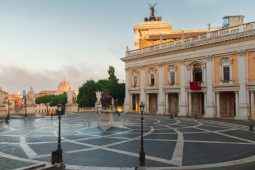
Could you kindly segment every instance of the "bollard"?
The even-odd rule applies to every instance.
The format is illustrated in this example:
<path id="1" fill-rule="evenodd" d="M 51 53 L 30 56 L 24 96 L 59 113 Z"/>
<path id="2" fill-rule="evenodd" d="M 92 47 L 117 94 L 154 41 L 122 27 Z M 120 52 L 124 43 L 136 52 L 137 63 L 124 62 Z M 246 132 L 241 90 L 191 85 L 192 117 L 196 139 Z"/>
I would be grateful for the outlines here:
<path id="1" fill-rule="evenodd" d="M 250 124 L 249 126 L 249 130 L 252 131 L 253 131 L 253 124 Z"/>
<path id="2" fill-rule="evenodd" d="M 170 115 L 170 119 L 173 119 L 173 115 L 171 113 Z"/>

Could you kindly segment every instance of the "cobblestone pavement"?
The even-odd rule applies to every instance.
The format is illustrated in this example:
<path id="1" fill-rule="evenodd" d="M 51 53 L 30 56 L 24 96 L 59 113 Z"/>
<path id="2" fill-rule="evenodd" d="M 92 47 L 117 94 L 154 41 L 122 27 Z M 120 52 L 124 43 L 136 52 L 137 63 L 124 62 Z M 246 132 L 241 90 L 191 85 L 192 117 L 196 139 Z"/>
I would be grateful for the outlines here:
<path id="1" fill-rule="evenodd" d="M 234 166 L 243 162 L 253 168 L 255 158 L 255 133 L 248 130 L 248 126 L 249 122 L 232 120 L 220 121 L 209 119 L 179 118 L 170 119 L 169 117 L 156 115 L 146 115 L 144 123 L 144 138 L 146 158 L 146 164 L 149 169 L 195 169 L 215 167 Z M 62 118 L 62 146 L 64 153 L 64 159 L 67 169 L 88 169 L 91 167 L 107 167 L 111 169 L 114 167 L 123 167 L 132 169 L 138 165 L 140 145 L 140 118 L 138 114 L 125 114 L 115 117 L 115 127 L 105 132 L 97 128 L 97 115 L 92 113 L 74 114 L 67 115 Z M 0 169 L 11 169 L 28 166 L 33 164 L 51 161 L 51 152 L 57 149 L 57 140 L 58 122 L 57 118 L 46 117 L 31 119 L 11 119 L 10 124 L 0 123 Z"/>

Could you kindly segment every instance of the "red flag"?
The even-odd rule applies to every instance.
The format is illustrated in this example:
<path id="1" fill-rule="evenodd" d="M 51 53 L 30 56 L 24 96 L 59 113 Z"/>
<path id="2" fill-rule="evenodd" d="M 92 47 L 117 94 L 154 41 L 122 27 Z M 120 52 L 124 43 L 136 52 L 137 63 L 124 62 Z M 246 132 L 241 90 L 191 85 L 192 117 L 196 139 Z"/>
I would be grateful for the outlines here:
<path id="1" fill-rule="evenodd" d="M 201 82 L 197 81 L 193 81 L 195 82 L 190 82 L 190 89 L 193 90 L 201 90 Z"/>

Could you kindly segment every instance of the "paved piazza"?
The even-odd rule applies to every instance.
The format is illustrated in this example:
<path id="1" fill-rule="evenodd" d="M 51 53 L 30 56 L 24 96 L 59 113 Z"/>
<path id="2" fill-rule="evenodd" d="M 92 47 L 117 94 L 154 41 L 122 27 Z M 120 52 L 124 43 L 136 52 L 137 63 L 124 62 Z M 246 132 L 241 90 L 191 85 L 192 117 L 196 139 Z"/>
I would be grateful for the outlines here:
<path id="1" fill-rule="evenodd" d="M 247 164 L 247 170 L 255 159 L 255 133 L 248 131 L 248 122 L 243 121 L 223 120 L 219 121 L 208 119 L 180 118 L 171 119 L 167 116 L 149 115 L 145 115 L 144 132 L 146 159 L 146 165 L 151 169 L 196 169 L 212 167 L 231 166 L 242 163 Z M 73 114 L 65 116 L 62 120 L 62 147 L 64 151 L 64 160 L 67 169 L 91 169 L 91 167 L 108 167 L 108 169 L 121 169 L 118 167 L 124 167 L 124 169 L 134 169 L 138 164 L 138 156 L 140 145 L 140 118 L 138 114 L 125 114 L 115 118 L 117 126 L 108 131 L 104 132 L 97 128 L 97 114 L 87 113 L 85 114 Z M 44 117 L 46 118 L 35 118 L 26 120 L 22 119 L 11 119 L 10 125 L 0 122 L 0 169 L 13 169 L 27 166 L 38 163 L 51 161 L 51 151 L 57 150 L 57 132 L 58 122 L 57 118 Z"/>

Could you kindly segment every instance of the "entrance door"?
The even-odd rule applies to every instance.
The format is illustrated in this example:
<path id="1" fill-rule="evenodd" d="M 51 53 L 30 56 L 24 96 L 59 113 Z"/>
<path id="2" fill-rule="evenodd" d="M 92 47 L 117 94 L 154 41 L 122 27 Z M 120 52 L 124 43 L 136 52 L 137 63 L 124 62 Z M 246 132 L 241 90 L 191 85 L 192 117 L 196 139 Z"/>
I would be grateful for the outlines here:
<path id="1" fill-rule="evenodd" d="M 139 102 L 140 98 L 139 100 L 139 94 L 132 94 L 132 111 L 139 112 Z"/>
<path id="2" fill-rule="evenodd" d="M 235 117 L 236 114 L 235 107 L 236 109 L 235 104 L 235 93 L 233 92 L 223 92 L 221 93 L 220 94 L 220 115 L 223 117 L 231 117 L 231 118 Z"/>
<path id="3" fill-rule="evenodd" d="M 156 113 L 157 111 L 157 94 L 149 94 L 149 112 L 152 113 Z"/>
<path id="4" fill-rule="evenodd" d="M 169 93 L 168 96 L 168 107 L 169 105 L 168 111 L 170 114 L 175 115 L 178 113 L 179 109 L 178 105 L 179 101 L 178 97 L 178 93 Z"/>
<path id="5" fill-rule="evenodd" d="M 203 115 L 204 113 L 204 94 L 199 92 L 200 93 L 198 93 L 194 92 L 196 93 L 191 93 L 191 114 L 194 115 Z"/>

